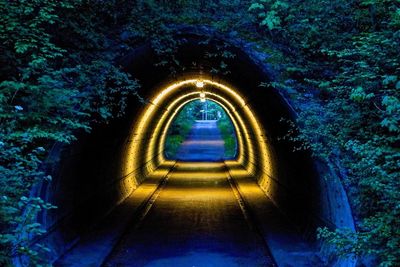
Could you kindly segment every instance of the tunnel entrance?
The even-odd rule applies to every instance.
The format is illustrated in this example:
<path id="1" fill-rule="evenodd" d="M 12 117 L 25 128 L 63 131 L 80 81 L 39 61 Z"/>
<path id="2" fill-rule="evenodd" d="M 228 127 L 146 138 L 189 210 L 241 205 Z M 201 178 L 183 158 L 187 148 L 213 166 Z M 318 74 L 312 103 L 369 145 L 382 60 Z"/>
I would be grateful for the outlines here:
<path id="1" fill-rule="evenodd" d="M 150 242 L 146 248 L 156 248 L 160 244 L 171 242 L 170 247 L 185 241 L 173 239 L 176 233 L 185 229 L 181 222 L 194 226 L 204 227 L 197 218 L 212 218 L 229 220 L 218 225 L 231 225 L 229 218 L 241 218 L 239 223 L 248 225 L 258 233 L 249 239 L 274 244 L 269 254 L 268 247 L 261 243 L 262 253 L 284 263 L 297 262 L 300 254 L 302 259 L 311 258 L 312 251 L 306 251 L 299 235 L 311 241 L 318 225 L 332 225 L 343 218 L 335 206 L 338 198 L 324 181 L 315 175 L 313 164 L 307 152 L 293 151 L 293 144 L 281 138 L 290 130 L 280 121 L 292 118 L 293 114 L 286 100 L 272 87 L 265 88 L 258 85 L 270 80 L 269 74 L 261 69 L 245 52 L 235 51 L 237 56 L 229 60 L 231 73 L 223 76 L 211 75 L 203 61 L 205 46 L 198 41 L 204 39 L 190 35 L 179 53 L 183 65 L 188 66 L 187 71 L 179 73 L 172 77 L 155 66 L 156 59 L 149 46 L 144 45 L 122 59 L 123 66 L 143 83 L 140 94 L 145 100 L 139 104 L 136 98 L 131 100 L 125 116 L 108 125 L 100 126 L 81 142 L 63 164 L 62 171 L 47 189 L 48 197 L 60 208 L 47 219 L 52 230 L 46 237 L 50 245 L 59 249 L 52 256 L 57 262 L 56 266 L 69 266 L 85 257 L 94 266 L 110 255 L 110 265 L 119 262 L 119 252 L 126 250 L 120 240 L 126 232 L 125 228 L 134 225 L 132 235 L 127 236 L 128 244 L 131 236 L 134 243 Z M 183 162 L 177 157 L 173 158 L 165 151 L 168 131 L 181 110 L 192 102 L 198 100 L 201 92 L 205 93 L 205 98 L 221 106 L 230 118 L 235 130 L 236 147 L 234 157 L 230 160 L 225 159 L 219 162 Z M 229 213 L 211 213 L 205 208 L 215 205 L 223 209 L 235 204 L 234 217 Z M 107 215 L 107 227 L 96 229 L 92 235 L 85 236 L 91 226 Z M 221 230 L 225 239 L 236 238 L 237 231 L 230 227 L 230 235 Z M 188 213 L 172 213 L 180 209 L 184 210 L 193 205 L 197 207 Z M 109 244 L 103 246 L 104 250 L 89 249 L 98 244 Z M 197 121 L 212 121 L 214 117 L 204 118 L 200 116 Z M 148 256 L 147 252 L 135 256 L 135 260 Z M 76 237 L 84 236 L 83 242 L 75 243 Z M 159 224 L 171 220 L 169 228 Z M 151 255 L 165 255 L 171 251 L 160 254 L 158 250 Z M 195 69 L 190 68 L 192 62 L 198 62 Z M 138 233 L 144 240 L 135 239 Z M 224 191 L 229 198 L 221 197 Z M 205 88 L 197 88 L 201 82 Z M 281 240 L 289 240 L 282 245 Z"/>
<path id="2" fill-rule="evenodd" d="M 188 103 L 180 110 L 169 127 L 164 146 L 164 153 L 167 159 L 185 161 L 220 161 L 230 159 L 234 159 L 237 153 L 237 139 L 234 127 L 232 122 L 225 110 L 217 103 L 203 97 Z"/>
<path id="3" fill-rule="evenodd" d="M 308 244 L 300 242 L 297 234 L 292 234 L 293 225 L 281 211 L 285 202 L 278 202 L 283 189 L 278 182 L 278 170 L 280 162 L 276 160 L 276 154 L 260 120 L 260 113 L 254 112 L 253 107 L 236 88 L 227 83 L 214 80 L 206 75 L 193 75 L 186 78 L 160 86 L 148 103 L 141 111 L 129 134 L 129 141 L 124 143 L 121 155 L 121 162 L 119 188 L 121 193 L 130 192 L 122 203 L 112 210 L 105 225 L 100 227 L 100 233 L 88 234 L 85 239 L 56 261 L 56 266 L 68 266 L 78 258 L 84 258 L 88 261 L 86 265 L 96 265 L 99 260 L 102 266 L 133 266 L 132 262 L 140 266 L 150 265 L 161 266 L 196 265 L 200 258 L 217 266 L 222 262 L 232 265 L 256 266 L 276 266 L 276 260 L 294 263 L 298 250 L 313 255 L 314 251 Z M 168 131 L 186 106 L 190 107 L 200 99 L 205 104 L 210 105 L 214 102 L 224 109 L 235 130 L 237 142 L 237 154 L 234 159 L 215 162 L 185 162 L 165 158 L 165 144 L 168 137 Z M 202 130 L 215 127 L 220 118 L 203 115 L 193 120 L 196 126 Z M 105 250 L 87 249 L 96 246 L 100 237 L 102 243 L 111 244 Z M 200 90 L 196 85 L 200 82 L 204 85 Z M 275 246 L 282 239 L 289 241 Z M 212 133 L 214 140 L 221 141 L 221 137 L 216 138 Z M 163 248 L 156 246 L 163 243 Z"/>
<path id="4" fill-rule="evenodd" d="M 288 163 L 276 153 L 278 146 L 264 128 L 266 115 L 278 120 L 280 116 L 272 116 L 274 105 L 258 104 L 245 93 L 246 86 L 236 87 L 225 81 L 203 74 L 188 74 L 178 80 L 167 80 L 155 88 L 145 104 L 127 114 L 127 121 L 121 121 L 121 125 L 114 124 L 95 131 L 87 141 L 80 156 L 84 159 L 76 166 L 67 169 L 80 171 L 71 177 L 77 181 L 79 177 L 84 177 L 73 192 L 76 200 L 73 214 L 65 219 L 67 228 L 62 228 L 53 235 L 73 230 L 86 237 L 61 257 L 57 257 L 55 266 L 68 266 L 77 259 L 85 258 L 94 266 L 100 262 L 107 262 L 102 266 L 128 265 L 131 257 L 123 252 L 133 248 L 137 244 L 148 243 L 145 250 L 158 247 L 154 244 L 167 244 L 163 255 L 178 253 L 182 248 L 175 245 L 185 241 L 185 255 L 179 254 L 177 259 L 188 258 L 193 259 L 192 255 L 205 250 L 197 242 L 201 237 L 213 253 L 213 261 L 218 261 L 219 256 L 232 253 L 228 260 L 241 261 L 250 258 L 252 262 L 261 261 L 267 266 L 272 266 L 274 259 L 281 256 L 279 250 L 292 251 L 292 247 L 275 246 L 273 250 L 265 241 L 267 236 L 271 237 L 268 243 L 275 243 L 282 239 L 292 240 L 286 244 L 299 244 L 298 248 L 304 253 L 304 248 L 297 234 L 292 236 L 272 235 L 267 233 L 278 233 L 284 227 L 283 235 L 293 230 L 292 221 L 296 222 L 298 227 L 309 220 L 307 216 L 307 199 L 300 185 L 306 185 L 297 172 L 296 180 L 289 180 L 288 172 L 296 165 Z M 236 154 L 234 158 L 221 160 L 217 162 L 184 162 L 166 157 L 165 148 L 168 131 L 181 110 L 201 98 L 207 99 L 210 106 L 214 103 L 223 109 L 233 125 L 236 139 Z M 94 232 L 82 227 L 98 222 L 102 211 L 108 212 L 103 224 Z M 200 123 L 210 124 L 218 120 L 218 115 L 200 115 L 194 119 Z M 242 245 L 256 244 L 257 252 L 255 256 L 243 252 Z M 154 258 L 159 255 L 154 251 L 148 262 L 163 260 Z M 104 250 L 91 249 L 99 242 L 104 245 Z M 231 250 L 227 250 L 225 243 L 235 244 Z M 202 237 L 195 236 L 199 229 L 204 230 Z M 293 190 L 282 183 L 293 183 Z M 133 258 L 137 259 L 146 256 L 144 252 Z M 290 221 L 285 214 L 298 219 Z M 281 259 L 293 260 L 285 254 Z M 262 112 L 265 107 L 272 108 L 267 112 Z M 113 146 L 116 150 L 104 149 Z M 98 156 L 103 154 L 101 163 Z M 201 82 L 202 89 L 196 85 Z M 93 190 L 94 185 L 100 187 Z M 60 204 L 68 203 L 60 200 Z M 115 138 L 120 133 L 125 134 Z M 74 180 L 62 179 L 69 182 Z"/>

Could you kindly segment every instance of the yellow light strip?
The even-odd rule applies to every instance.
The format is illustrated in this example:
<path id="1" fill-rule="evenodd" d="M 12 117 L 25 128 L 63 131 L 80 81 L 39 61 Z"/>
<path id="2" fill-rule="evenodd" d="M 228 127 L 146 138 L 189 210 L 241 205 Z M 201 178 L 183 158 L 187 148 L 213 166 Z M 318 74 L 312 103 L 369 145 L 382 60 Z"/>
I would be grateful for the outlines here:
<path id="1" fill-rule="evenodd" d="M 204 85 L 211 85 L 213 86 L 221 89 L 235 98 L 240 104 L 240 106 L 244 106 L 246 103 L 243 98 L 239 94 L 229 87 L 223 84 L 215 82 L 211 80 L 207 79 L 202 79 L 199 76 L 198 78 L 185 80 L 175 83 L 169 86 L 160 92 L 151 102 L 155 104 L 159 104 L 162 99 L 167 96 L 176 89 L 181 87 L 185 85 L 192 85 L 196 86 L 197 82 L 200 80 L 202 80 L 203 84 L 203 89 Z"/>
<path id="2" fill-rule="evenodd" d="M 136 185 L 142 181 L 145 177 L 140 176 L 145 176 L 153 171 L 166 160 L 163 154 L 165 139 L 169 126 L 180 109 L 189 102 L 199 98 L 199 93 L 203 93 L 207 94 L 207 98 L 211 99 L 223 107 L 233 122 L 238 138 L 238 146 L 239 154 L 237 160 L 238 163 L 243 165 L 249 173 L 256 173 L 256 168 L 262 168 L 269 175 L 273 176 L 272 159 L 264 132 L 258 121 L 243 97 L 230 87 L 221 83 L 199 77 L 194 77 L 190 79 L 180 81 L 168 86 L 155 95 L 144 110 L 137 124 L 133 129 L 129 146 L 125 155 L 126 159 L 123 166 L 122 171 L 123 175 L 132 175 L 132 184 Z M 196 85 L 199 81 L 203 82 L 203 86 L 200 91 Z M 187 86 L 184 91 L 180 88 Z"/>

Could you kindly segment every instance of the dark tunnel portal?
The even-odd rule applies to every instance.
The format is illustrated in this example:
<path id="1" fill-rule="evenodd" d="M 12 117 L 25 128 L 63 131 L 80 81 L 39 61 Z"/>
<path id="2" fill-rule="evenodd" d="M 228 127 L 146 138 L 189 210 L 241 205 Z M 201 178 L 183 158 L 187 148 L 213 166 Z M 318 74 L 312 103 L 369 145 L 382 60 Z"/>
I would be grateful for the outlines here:
<path id="1" fill-rule="evenodd" d="M 74 239 L 84 233 L 125 199 L 130 193 L 126 188 L 124 183 L 126 177 L 119 177 L 122 156 L 129 142 L 130 132 L 144 106 L 135 96 L 128 100 L 127 113 L 122 117 L 116 119 L 109 124 L 96 126 L 90 134 L 82 134 L 72 148 L 63 153 L 63 160 L 56 178 L 53 183 L 43 188 L 42 194 L 60 208 L 43 215 L 43 220 L 47 220 L 46 225 L 53 225 L 49 235 L 49 242 L 64 243 L 63 248 L 58 249 L 59 253 L 73 244 Z M 261 88 L 259 84 L 270 80 L 269 73 L 262 69 L 245 53 L 236 48 L 230 48 L 236 57 L 226 60 L 231 72 L 221 76 L 211 75 L 213 81 L 225 81 L 235 86 L 259 118 L 259 123 L 266 129 L 266 137 L 275 152 L 274 156 L 277 163 L 277 176 L 272 179 L 271 195 L 275 204 L 296 226 L 306 236 L 315 237 L 315 228 L 326 223 L 321 221 L 318 180 L 312 160 L 307 152 L 293 152 L 293 144 L 281 139 L 288 131 L 288 125 L 280 123 L 282 119 L 292 119 L 293 115 L 287 104 L 278 92 L 272 88 Z M 145 44 L 122 58 L 119 63 L 130 73 L 141 82 L 140 96 L 145 99 L 150 99 L 159 88 L 166 84 L 176 81 L 183 80 L 187 77 L 209 73 L 214 63 L 204 57 L 208 47 L 200 43 L 203 37 L 195 34 L 179 36 L 187 41 L 180 49 L 177 57 L 186 70 L 171 76 L 170 71 L 154 66 L 158 59 L 151 49 L 149 44 Z"/>

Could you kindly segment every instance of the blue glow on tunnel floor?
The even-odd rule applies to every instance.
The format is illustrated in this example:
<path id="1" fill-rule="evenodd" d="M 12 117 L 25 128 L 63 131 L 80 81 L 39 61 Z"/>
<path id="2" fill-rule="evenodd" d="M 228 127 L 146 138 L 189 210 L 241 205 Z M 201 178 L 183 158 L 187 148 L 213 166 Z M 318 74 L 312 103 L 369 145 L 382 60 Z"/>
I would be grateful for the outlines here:
<path id="1" fill-rule="evenodd" d="M 194 123 L 191 131 L 185 141 L 181 145 L 175 158 L 182 161 L 220 161 L 224 160 L 224 141 L 222 137 L 219 129 L 216 120 L 209 120 L 203 121 L 199 120 Z"/>

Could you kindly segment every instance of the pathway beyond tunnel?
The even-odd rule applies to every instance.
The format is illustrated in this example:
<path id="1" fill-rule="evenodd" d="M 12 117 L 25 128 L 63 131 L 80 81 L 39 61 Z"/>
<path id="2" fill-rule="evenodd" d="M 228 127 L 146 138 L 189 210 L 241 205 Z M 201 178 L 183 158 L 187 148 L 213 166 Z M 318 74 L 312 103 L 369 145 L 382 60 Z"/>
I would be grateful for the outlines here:
<path id="1" fill-rule="evenodd" d="M 176 156 L 177 160 L 188 161 L 220 161 L 224 159 L 224 140 L 223 140 L 219 129 L 217 125 L 217 120 L 196 120 L 193 125 L 191 131 L 185 141 L 181 145 Z"/>

